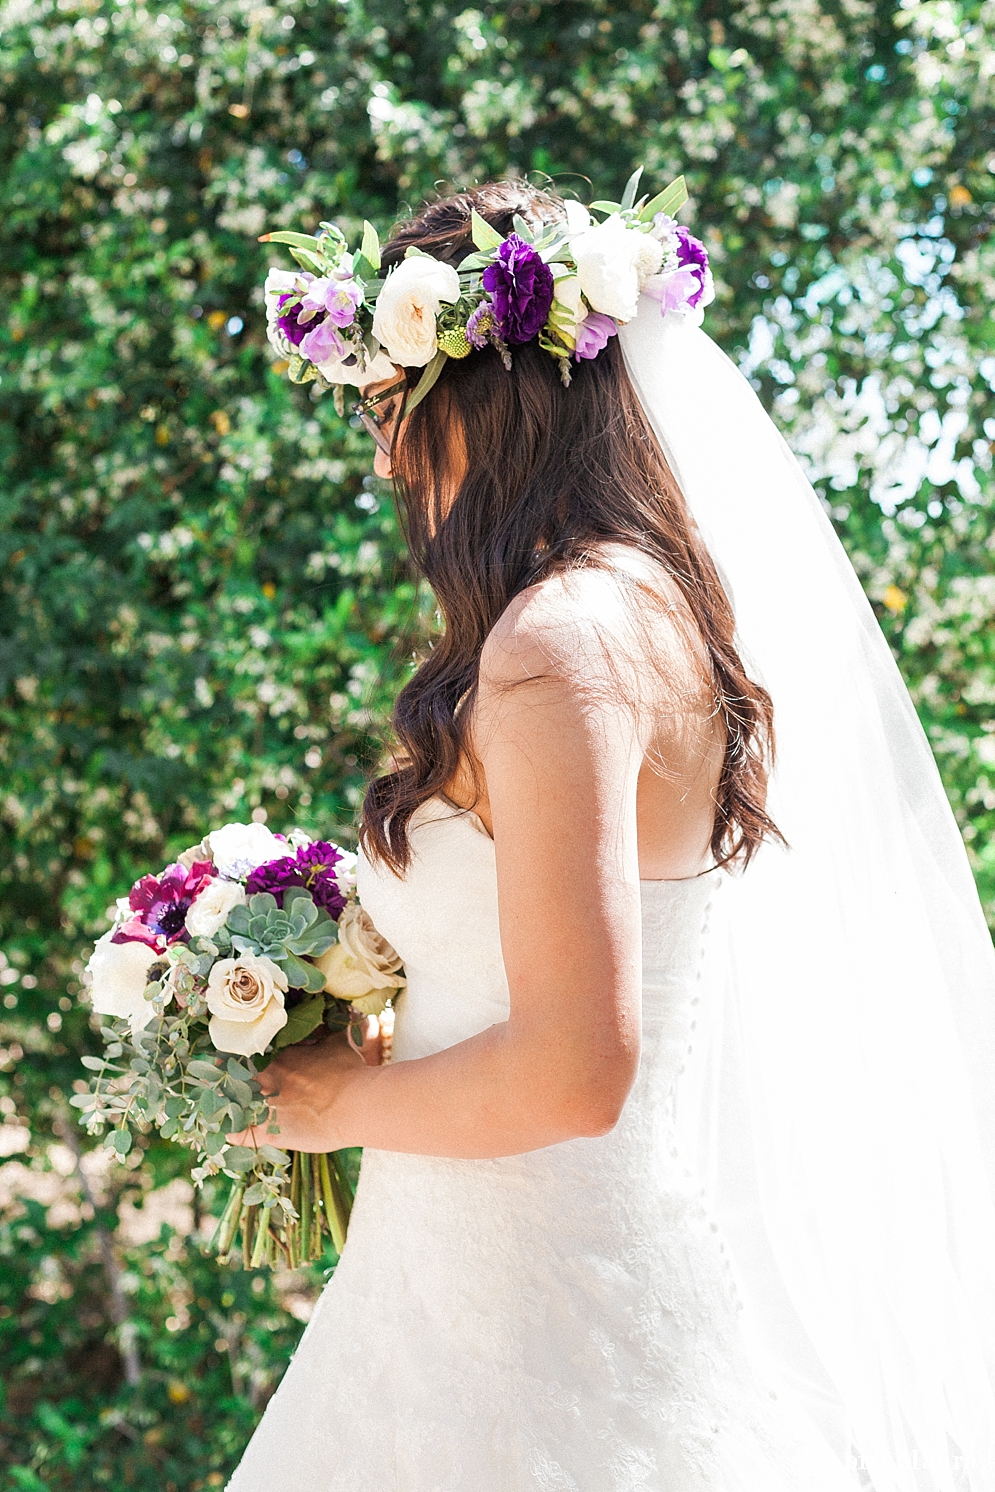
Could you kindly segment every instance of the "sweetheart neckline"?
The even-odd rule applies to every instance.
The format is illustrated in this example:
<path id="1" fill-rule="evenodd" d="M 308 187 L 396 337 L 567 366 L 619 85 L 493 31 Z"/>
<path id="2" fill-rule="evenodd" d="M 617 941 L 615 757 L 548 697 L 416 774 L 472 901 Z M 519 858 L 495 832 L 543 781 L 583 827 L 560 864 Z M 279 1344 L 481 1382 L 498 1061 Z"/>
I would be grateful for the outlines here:
<path id="1" fill-rule="evenodd" d="M 475 829 L 493 849 L 494 840 L 479 815 L 472 810 L 457 804 L 439 794 L 435 794 L 424 803 L 439 803 L 451 811 L 448 816 L 452 820 L 465 819 L 472 822 Z M 661 886 L 684 885 L 702 881 L 719 870 L 719 866 L 714 866 L 693 876 L 678 878 L 639 878 L 639 887 L 652 886 Z"/>

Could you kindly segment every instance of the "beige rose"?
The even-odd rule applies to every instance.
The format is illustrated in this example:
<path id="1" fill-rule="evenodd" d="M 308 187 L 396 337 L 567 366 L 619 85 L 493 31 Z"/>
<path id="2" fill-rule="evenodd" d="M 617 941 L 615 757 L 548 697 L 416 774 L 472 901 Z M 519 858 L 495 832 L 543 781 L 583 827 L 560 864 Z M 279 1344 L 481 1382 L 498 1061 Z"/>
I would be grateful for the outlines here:
<path id="1" fill-rule="evenodd" d="M 417 255 L 405 259 L 389 274 L 378 296 L 373 321 L 373 334 L 382 344 L 393 363 L 408 367 L 425 367 L 438 350 L 436 320 L 443 302 L 455 303 L 460 297 L 459 275 L 452 266 L 425 255 Z"/>
<path id="2" fill-rule="evenodd" d="M 216 1049 L 245 1056 L 261 1053 L 287 1021 L 284 998 L 289 985 L 285 973 L 270 958 L 246 953 L 237 958 L 220 960 L 212 967 L 208 980 L 206 995 L 212 1018 L 209 1024 L 209 1033 Z"/>
<path id="3" fill-rule="evenodd" d="M 187 911 L 185 921 L 186 930 L 193 936 L 210 938 L 223 926 L 232 907 L 246 903 L 246 895 L 241 883 L 215 878 L 206 884 Z"/>
<path id="4" fill-rule="evenodd" d="M 338 926 L 339 941 L 314 961 L 325 975 L 325 991 L 340 999 L 346 1000 L 366 1014 L 379 1014 L 385 1007 L 387 999 L 407 982 L 400 972 L 401 960 L 394 949 L 377 931 L 367 912 L 357 903 L 351 903 L 342 913 Z"/>

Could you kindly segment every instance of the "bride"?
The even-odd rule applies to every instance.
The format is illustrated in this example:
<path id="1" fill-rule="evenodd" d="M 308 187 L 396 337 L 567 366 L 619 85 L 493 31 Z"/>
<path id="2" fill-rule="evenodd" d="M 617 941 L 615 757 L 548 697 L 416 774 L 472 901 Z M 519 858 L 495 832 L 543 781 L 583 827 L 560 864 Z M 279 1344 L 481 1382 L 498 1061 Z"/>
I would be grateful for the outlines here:
<path id="1" fill-rule="evenodd" d="M 419 368 L 375 365 L 356 411 L 377 439 L 375 470 L 395 482 L 414 561 L 437 597 L 444 631 L 396 702 L 396 761 L 366 794 L 358 875 L 361 901 L 406 968 L 391 1065 L 370 1065 L 339 1039 L 283 1052 L 263 1074 L 285 1145 L 307 1151 L 364 1146 L 362 1173 L 344 1256 L 230 1485 L 236 1492 L 990 1492 L 995 1483 L 993 954 L 958 837 L 925 741 L 884 641 L 820 507 L 748 386 L 687 315 L 644 293 L 635 315 L 578 346 L 569 387 L 535 331 L 514 341 L 451 356 L 412 409 Z M 516 213 L 534 228 L 565 218 L 562 202 L 515 181 L 436 203 L 401 228 L 383 254 L 394 272 L 412 246 L 447 267 L 473 253 L 471 209 L 507 240 Z"/>

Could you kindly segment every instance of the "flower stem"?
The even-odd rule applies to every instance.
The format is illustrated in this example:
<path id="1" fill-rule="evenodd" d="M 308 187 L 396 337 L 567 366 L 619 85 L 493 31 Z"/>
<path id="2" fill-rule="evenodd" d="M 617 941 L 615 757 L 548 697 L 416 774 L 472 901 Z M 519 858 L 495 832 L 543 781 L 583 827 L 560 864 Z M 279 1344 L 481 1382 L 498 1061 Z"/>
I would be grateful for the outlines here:
<path id="1" fill-rule="evenodd" d="M 309 1262 L 314 1256 L 312 1252 L 312 1211 L 313 1207 L 311 1166 L 309 1156 L 302 1154 L 300 1158 L 300 1198 L 299 1203 L 301 1246 L 301 1262 Z"/>
<path id="2" fill-rule="evenodd" d="M 251 1263 L 255 1221 L 258 1210 L 257 1206 L 250 1206 L 243 1209 L 242 1216 L 242 1247 L 243 1267 L 247 1270 L 252 1267 Z"/>
<path id="3" fill-rule="evenodd" d="M 244 1193 L 244 1185 L 235 1181 L 231 1188 L 227 1202 L 210 1244 L 210 1250 L 216 1252 L 220 1263 L 226 1262 L 235 1236 L 237 1232 L 241 1213 L 241 1200 Z"/>

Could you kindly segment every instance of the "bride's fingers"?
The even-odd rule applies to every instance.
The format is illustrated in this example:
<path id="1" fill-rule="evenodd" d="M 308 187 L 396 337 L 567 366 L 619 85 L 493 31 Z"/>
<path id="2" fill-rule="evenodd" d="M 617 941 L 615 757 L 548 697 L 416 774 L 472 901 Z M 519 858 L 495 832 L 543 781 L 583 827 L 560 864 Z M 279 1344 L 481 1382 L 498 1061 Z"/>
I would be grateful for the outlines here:
<path id="1" fill-rule="evenodd" d="M 360 1056 L 367 1065 L 382 1065 L 382 1038 L 379 1021 L 375 1014 L 349 1025 L 347 1036 L 349 1046 Z M 362 1030 L 362 1044 L 356 1041 L 354 1033 L 357 1026 Z"/>

